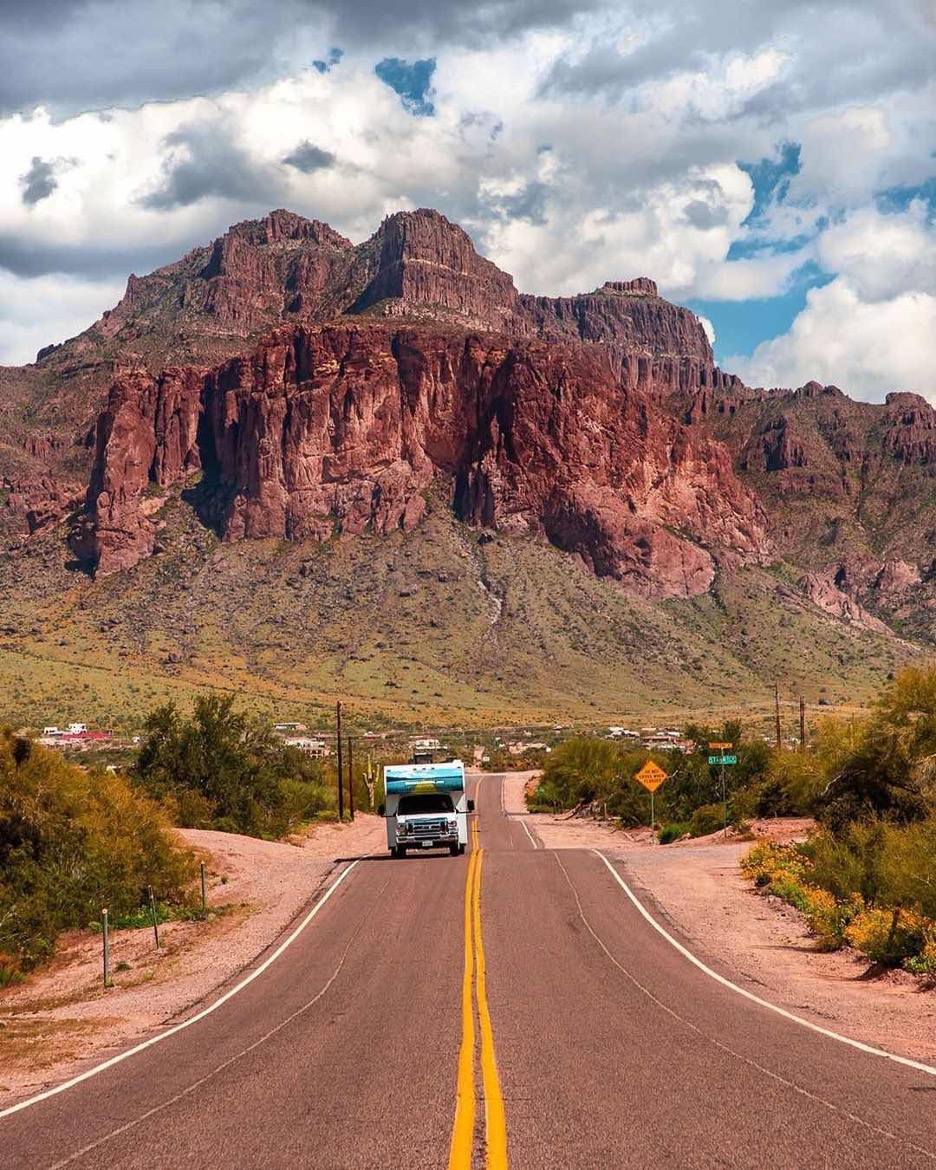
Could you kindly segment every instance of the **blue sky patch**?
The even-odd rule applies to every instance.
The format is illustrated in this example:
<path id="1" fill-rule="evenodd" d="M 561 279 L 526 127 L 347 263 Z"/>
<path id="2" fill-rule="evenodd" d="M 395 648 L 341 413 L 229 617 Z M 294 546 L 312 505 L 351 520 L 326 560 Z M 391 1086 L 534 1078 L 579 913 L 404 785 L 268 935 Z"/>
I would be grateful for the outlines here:
<path id="1" fill-rule="evenodd" d="M 431 86 L 431 79 L 436 67 L 435 57 L 411 62 L 398 58 L 385 58 L 374 67 L 377 77 L 398 94 L 407 110 L 417 116 L 432 116 L 435 112 L 434 104 L 426 98 Z"/>
<path id="2" fill-rule="evenodd" d="M 728 262 L 795 252 L 807 244 L 813 236 L 801 235 L 784 239 L 773 239 L 769 240 L 755 236 L 749 236 L 732 241 L 726 257 Z"/>
<path id="3" fill-rule="evenodd" d="M 805 308 L 807 291 L 829 283 L 834 278 L 824 272 L 811 260 L 796 271 L 790 288 L 780 296 L 735 302 L 698 299 L 685 302 L 688 308 L 710 320 L 716 332 L 715 353 L 716 361 L 720 364 L 730 357 L 750 357 L 759 343 L 787 332 L 798 314 Z"/>
<path id="4" fill-rule="evenodd" d="M 322 74 L 329 72 L 331 68 L 338 64 L 344 56 L 344 50 L 334 47 L 330 50 L 327 59 L 317 59 L 312 61 L 312 67 Z"/>
<path id="5" fill-rule="evenodd" d="M 877 208 L 883 214 L 905 212 L 912 202 L 921 201 L 926 204 L 931 215 L 936 213 L 936 174 L 921 184 L 913 186 L 897 186 L 880 192 L 876 197 Z"/>
<path id="6" fill-rule="evenodd" d="M 738 161 L 739 168 L 747 173 L 751 179 L 754 187 L 754 205 L 743 225 L 747 226 L 763 217 L 772 202 L 782 203 L 788 191 L 790 178 L 800 171 L 800 143 L 786 142 L 780 144 L 780 152 L 779 159 L 763 159 L 755 163 Z"/>

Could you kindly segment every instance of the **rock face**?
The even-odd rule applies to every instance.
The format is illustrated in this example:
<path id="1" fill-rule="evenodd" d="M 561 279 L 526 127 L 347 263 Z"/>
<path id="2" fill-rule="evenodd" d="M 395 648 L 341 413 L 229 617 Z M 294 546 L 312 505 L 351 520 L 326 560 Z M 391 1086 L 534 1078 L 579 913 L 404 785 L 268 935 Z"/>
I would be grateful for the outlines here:
<path id="1" fill-rule="evenodd" d="M 838 587 L 832 574 L 828 572 L 822 574 L 810 573 L 801 581 L 801 586 L 814 604 L 831 615 L 879 633 L 887 633 L 887 626 L 868 612 L 851 596 Z"/>
<path id="2" fill-rule="evenodd" d="M 475 329 L 516 332 L 518 296 L 511 277 L 477 254 L 467 234 L 440 214 L 426 209 L 413 213 L 399 213 L 386 219 L 373 238 L 360 248 L 370 261 L 371 279 L 350 310 L 355 313 L 375 309 L 386 316 L 439 315 Z"/>
<path id="3" fill-rule="evenodd" d="M 173 363 L 214 365 L 247 349 L 284 322 L 335 321 L 350 316 L 429 322 L 442 326 L 558 341 L 598 340 L 611 348 L 616 366 L 627 385 L 693 391 L 699 384 L 720 385 L 724 377 L 714 366 L 710 348 L 694 315 L 662 300 L 649 279 L 612 282 L 588 295 L 555 300 L 518 295 L 511 277 L 477 254 L 467 234 L 436 211 L 424 209 L 389 216 L 370 239 L 356 246 L 325 224 L 280 209 L 259 220 L 236 224 L 221 238 L 146 276 L 130 276 L 124 298 L 78 338 L 42 349 L 35 366 L 0 371 L 0 479 L 6 479 L 16 505 L 0 509 L 0 533 L 27 533 L 29 509 L 53 524 L 65 512 L 61 492 L 44 494 L 43 484 L 74 481 L 77 463 L 86 463 L 94 445 L 83 442 L 113 383 L 129 368 L 146 367 L 154 376 Z M 54 448 L 38 453 L 29 449 L 37 428 L 49 427 Z M 18 404 L 12 419 L 4 419 L 4 401 Z"/>
<path id="4" fill-rule="evenodd" d="M 780 556 L 803 571 L 801 586 L 814 603 L 829 613 L 877 630 L 885 621 L 899 623 L 900 632 L 933 641 L 936 627 L 936 411 L 920 396 L 908 393 L 890 394 L 883 405 L 851 401 L 838 387 L 811 382 L 795 390 L 751 390 L 737 384 L 730 392 L 702 390 L 685 404 L 685 416 L 725 441 L 733 451 L 736 470 L 765 506 Z"/>
<path id="5" fill-rule="evenodd" d="M 762 512 L 733 474 L 725 448 L 660 413 L 646 393 L 621 386 L 605 348 L 361 323 L 281 329 L 253 352 L 207 372 L 172 369 L 158 378 L 137 374 L 116 384 L 98 426 L 98 454 L 89 493 L 87 522 L 72 536 L 76 551 L 94 561 L 100 574 L 125 569 L 152 551 L 156 531 L 143 506 L 147 483 L 168 489 L 199 469 L 204 472 L 205 511 L 225 539 L 272 537 L 325 539 L 333 534 L 414 528 L 425 510 L 424 493 L 437 476 L 450 483 L 454 510 L 464 520 L 509 532 L 536 531 L 642 597 L 691 596 L 707 589 L 717 565 L 762 561 L 770 552 Z"/>
<path id="6" fill-rule="evenodd" d="M 914 394 L 891 394 L 883 406 L 853 402 L 835 387 L 811 383 L 793 391 L 752 390 L 717 368 L 701 323 L 691 312 L 665 301 L 649 277 L 610 281 L 589 293 L 556 299 L 518 293 L 511 277 L 476 252 L 467 234 L 439 213 L 425 209 L 388 216 L 371 238 L 356 246 L 324 224 L 284 211 L 236 225 L 220 239 L 145 277 L 131 277 L 122 302 L 80 337 L 42 352 L 38 365 L 0 373 L 0 533 L 46 530 L 75 505 L 78 479 L 88 484 L 84 514 L 70 536 L 75 551 L 102 574 L 127 568 L 157 548 L 157 499 L 199 471 L 198 512 L 228 540 L 268 536 L 308 539 L 418 525 L 428 485 L 443 478 L 456 513 L 474 524 L 539 533 L 644 597 L 689 596 L 707 588 L 717 567 L 779 555 L 797 568 L 803 589 L 827 612 L 850 621 L 900 620 L 902 629 L 928 633 L 936 606 L 936 411 Z"/>

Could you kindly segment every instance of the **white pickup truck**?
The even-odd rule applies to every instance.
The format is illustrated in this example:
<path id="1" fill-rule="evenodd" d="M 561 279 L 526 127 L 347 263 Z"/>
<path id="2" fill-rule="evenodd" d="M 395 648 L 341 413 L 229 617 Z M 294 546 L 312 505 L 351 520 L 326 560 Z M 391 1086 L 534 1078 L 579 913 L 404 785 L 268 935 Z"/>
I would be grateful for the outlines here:
<path id="1" fill-rule="evenodd" d="M 448 848 L 453 857 L 463 853 L 468 842 L 468 813 L 473 810 L 473 802 L 466 797 L 464 765 L 461 761 L 455 760 L 444 763 L 419 763 L 384 766 L 385 806 L 388 847 L 393 857 L 404 857 L 408 851 Z"/>

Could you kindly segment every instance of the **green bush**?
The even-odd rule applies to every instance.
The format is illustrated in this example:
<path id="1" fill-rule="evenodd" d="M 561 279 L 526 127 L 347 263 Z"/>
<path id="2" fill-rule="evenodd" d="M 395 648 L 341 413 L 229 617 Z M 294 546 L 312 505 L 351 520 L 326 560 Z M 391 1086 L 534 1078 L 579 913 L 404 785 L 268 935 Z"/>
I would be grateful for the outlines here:
<path id="1" fill-rule="evenodd" d="M 681 822 L 672 822 L 662 826 L 658 833 L 658 841 L 663 845 L 671 843 L 684 837 L 690 833 L 691 826 L 687 823 Z"/>
<path id="2" fill-rule="evenodd" d="M 936 919 L 936 821 L 931 820 L 902 826 L 882 821 L 849 824 L 838 836 L 826 831 L 817 835 L 803 848 L 811 862 L 813 883 L 843 900 L 858 894 L 867 905 L 901 906 L 914 910 L 925 918 Z"/>
<path id="3" fill-rule="evenodd" d="M 787 877 L 778 877 L 770 883 L 765 892 L 777 897 L 804 913 L 809 909 L 809 903 L 806 888 L 797 880 Z"/>
<path id="4" fill-rule="evenodd" d="M 197 698 L 192 719 L 184 719 L 171 703 L 152 711 L 146 722 L 146 736 L 133 772 L 138 783 L 152 796 L 162 801 L 185 827 L 205 827 L 269 838 L 281 837 L 330 807 L 332 796 L 324 785 L 321 765 L 275 737 L 270 728 L 233 709 L 234 698 L 210 695 Z"/>
<path id="5" fill-rule="evenodd" d="M 183 902 L 194 876 L 194 860 L 175 843 L 166 813 L 119 774 L 86 771 L 65 762 L 58 754 L 16 739 L 8 732 L 0 732 L 0 982 L 7 981 L 51 955 L 59 930 L 85 926 L 99 919 L 102 906 L 116 919 L 138 911 L 149 885 L 168 904 Z"/>
<path id="6" fill-rule="evenodd" d="M 724 827 L 724 806 L 720 804 L 706 804 L 698 808 L 693 812 L 690 824 L 691 836 L 695 837 L 706 836 Z"/>

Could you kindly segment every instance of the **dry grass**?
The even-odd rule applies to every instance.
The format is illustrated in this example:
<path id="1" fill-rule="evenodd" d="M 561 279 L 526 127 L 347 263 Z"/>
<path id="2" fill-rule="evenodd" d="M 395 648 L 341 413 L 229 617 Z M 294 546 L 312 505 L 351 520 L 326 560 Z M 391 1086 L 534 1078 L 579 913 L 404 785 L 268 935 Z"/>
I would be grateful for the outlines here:
<path id="1" fill-rule="evenodd" d="M 692 601 L 652 605 L 628 598 L 614 583 L 600 580 L 541 539 L 484 535 L 455 522 L 439 499 L 416 533 L 332 541 L 324 545 L 267 541 L 223 545 L 197 523 L 188 507 L 173 499 L 163 510 L 165 552 L 124 574 L 94 582 L 67 567 L 60 532 L 35 541 L 20 557 L 0 556 L 0 584 L 7 601 L 0 637 L 0 679 L 6 720 L 32 726 L 79 717 L 129 730 L 139 728 L 142 713 L 170 697 L 185 706 L 199 690 L 232 691 L 256 711 L 325 724 L 336 696 L 344 699 L 349 715 L 379 724 L 487 726 L 508 723 L 598 723 L 625 719 L 676 720 L 686 715 L 769 714 L 775 678 L 791 698 L 802 690 L 810 701 L 864 703 L 909 651 L 906 646 L 824 616 L 807 603 L 781 571 L 752 570 L 721 578 L 712 594 Z"/>

